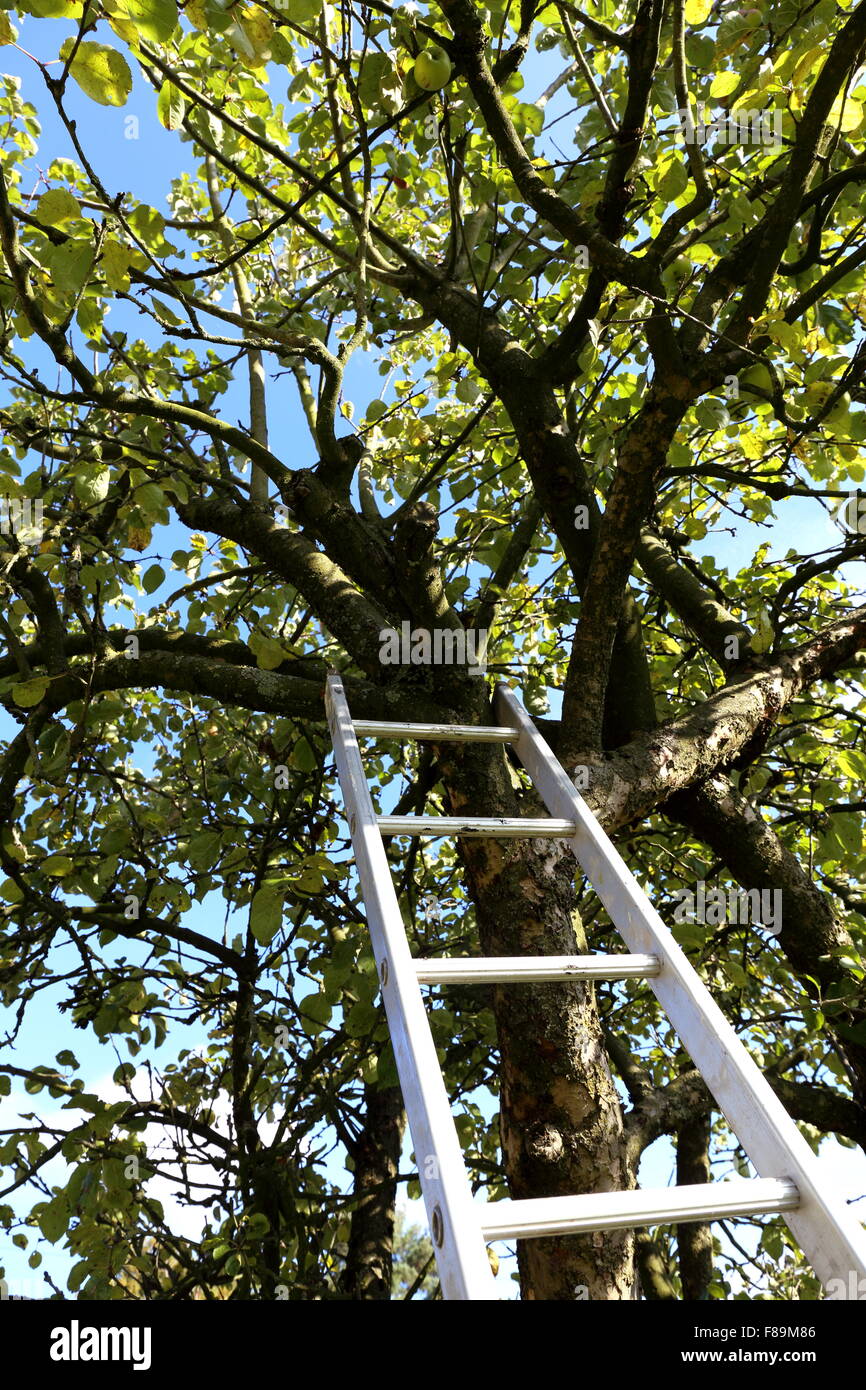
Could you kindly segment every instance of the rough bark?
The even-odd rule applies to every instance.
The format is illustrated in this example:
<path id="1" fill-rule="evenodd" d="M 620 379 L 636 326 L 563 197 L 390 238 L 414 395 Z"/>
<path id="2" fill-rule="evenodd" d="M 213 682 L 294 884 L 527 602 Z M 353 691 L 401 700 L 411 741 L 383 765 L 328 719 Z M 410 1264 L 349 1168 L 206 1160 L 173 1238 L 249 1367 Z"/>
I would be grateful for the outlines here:
<path id="1" fill-rule="evenodd" d="M 405 1114 L 399 1087 L 380 1088 L 367 1085 L 364 1094 L 365 1120 L 363 1129 L 353 1149 L 354 1172 L 353 1193 L 357 1203 L 353 1211 L 346 1263 L 341 1282 L 342 1289 L 352 1300 L 387 1300 L 391 1297 L 393 1246 L 397 1177 L 405 1123 Z"/>
<path id="2" fill-rule="evenodd" d="M 677 1249 L 682 1288 L 682 1296 L 685 1301 L 705 1300 L 712 1275 L 713 1238 L 710 1225 L 702 1222 L 681 1223 L 677 1228 Z M 677 1185 L 705 1184 L 710 1181 L 709 1147 L 711 1130 L 711 1115 L 707 1112 L 695 1115 L 677 1131 Z"/>

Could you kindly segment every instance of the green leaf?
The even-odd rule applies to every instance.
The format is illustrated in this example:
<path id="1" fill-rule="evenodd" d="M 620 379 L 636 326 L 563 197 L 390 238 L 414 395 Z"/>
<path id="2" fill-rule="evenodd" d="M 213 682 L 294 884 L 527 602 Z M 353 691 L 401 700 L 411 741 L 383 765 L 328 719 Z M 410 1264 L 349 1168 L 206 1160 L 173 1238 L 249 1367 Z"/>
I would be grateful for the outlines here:
<path id="1" fill-rule="evenodd" d="M 291 16 L 293 23 L 309 28 L 315 22 L 322 10 L 322 0 L 291 0 Z"/>
<path id="2" fill-rule="evenodd" d="M 378 1010 L 374 1004 L 361 1001 L 354 1005 L 345 1019 L 344 1028 L 348 1037 L 360 1037 L 370 1032 L 378 1016 Z"/>
<path id="3" fill-rule="evenodd" d="M 142 586 L 146 594 L 152 594 L 164 583 L 166 578 L 164 570 L 158 565 L 152 565 L 145 573 L 142 580 Z"/>
<path id="4" fill-rule="evenodd" d="M 657 194 L 667 203 L 672 202 L 684 192 L 688 185 L 689 180 L 687 168 L 682 161 L 675 161 L 667 169 L 659 181 L 657 187 Z"/>
<path id="5" fill-rule="evenodd" d="M 41 866 L 43 873 L 51 877 L 63 877 L 74 871 L 74 864 L 72 860 L 66 856 L 56 855 L 51 855 L 43 861 Z"/>
<path id="6" fill-rule="evenodd" d="M 50 680 L 46 677 L 35 677 L 26 681 L 18 683 L 12 687 L 12 696 L 15 704 L 22 708 L 31 708 L 39 704 L 47 692 Z"/>
<path id="7" fill-rule="evenodd" d="M 82 42 L 76 52 L 70 68 L 71 75 L 85 94 L 100 105 L 120 107 L 124 105 L 132 89 L 132 76 L 125 58 L 116 50 L 109 46 L 92 42 Z M 74 42 L 70 37 L 61 45 L 60 56 L 65 62 L 72 51 Z"/>
<path id="8" fill-rule="evenodd" d="M 323 993 L 308 995 L 298 1005 L 300 1015 L 305 1032 L 311 1035 L 319 1032 L 321 1028 L 329 1023 L 332 1012 L 332 1005 Z"/>
<path id="9" fill-rule="evenodd" d="M 261 669 L 267 671 L 273 670 L 280 666 L 286 659 L 286 653 L 281 644 L 273 638 L 263 638 L 256 643 L 255 647 L 257 666 Z"/>
<path id="10" fill-rule="evenodd" d="M 319 761 L 313 749 L 306 738 L 300 737 L 293 748 L 290 760 L 291 765 L 298 770 L 304 772 L 314 772 L 319 765 Z"/>
<path id="11" fill-rule="evenodd" d="M 183 321 L 169 306 L 155 296 L 153 296 L 152 302 L 158 319 L 166 326 L 171 327 L 177 327 L 182 325 Z"/>
<path id="12" fill-rule="evenodd" d="M 211 831 L 206 831 L 193 837 L 190 842 L 188 851 L 190 860 L 193 866 L 198 869 L 210 869 L 214 867 L 220 849 L 220 838 L 217 832 Z"/>
<path id="13" fill-rule="evenodd" d="M 20 902 L 23 898 L 23 892 L 13 880 L 9 879 L 4 879 L 0 885 L 0 897 L 3 901 L 13 903 Z"/>
<path id="14" fill-rule="evenodd" d="M 184 98 L 178 87 L 167 79 L 161 86 L 157 103 L 157 115 L 161 123 L 167 130 L 172 131 L 180 128 L 182 124 L 186 107 Z"/>
<path id="15" fill-rule="evenodd" d="M 40 1230 L 45 1237 L 51 1244 L 55 1244 L 67 1230 L 69 1215 L 65 1197 L 60 1195 L 44 1206 L 37 1219 Z"/>
<path id="16" fill-rule="evenodd" d="M 170 38 L 176 26 L 178 17 L 177 5 L 174 0 L 126 0 L 126 8 L 136 27 L 144 37 L 159 43 L 164 43 Z"/>
<path id="17" fill-rule="evenodd" d="M 532 135 L 540 135 L 544 124 L 544 112 L 537 106 L 527 103 L 519 103 L 516 110 L 517 123 Z"/>
<path id="18" fill-rule="evenodd" d="M 154 483 L 146 483 L 137 488 L 134 495 L 135 502 L 138 507 L 150 520 L 159 518 L 167 509 L 166 495 L 160 486 Z"/>
<path id="19" fill-rule="evenodd" d="M 17 37 L 17 32 L 12 26 L 6 13 L 2 12 L 0 15 L 0 46 L 10 44 L 15 42 Z"/>
<path id="20" fill-rule="evenodd" d="M 110 482 L 110 471 L 106 468 L 101 468 L 95 471 L 91 469 L 85 472 L 76 472 L 74 480 L 74 492 L 79 501 L 86 506 L 94 505 L 104 501 L 108 494 Z"/>
<path id="21" fill-rule="evenodd" d="M 250 928 L 255 939 L 262 946 L 268 946 L 281 927 L 284 897 L 284 893 L 272 886 L 266 885 L 259 889 L 253 897 L 250 914 Z"/>

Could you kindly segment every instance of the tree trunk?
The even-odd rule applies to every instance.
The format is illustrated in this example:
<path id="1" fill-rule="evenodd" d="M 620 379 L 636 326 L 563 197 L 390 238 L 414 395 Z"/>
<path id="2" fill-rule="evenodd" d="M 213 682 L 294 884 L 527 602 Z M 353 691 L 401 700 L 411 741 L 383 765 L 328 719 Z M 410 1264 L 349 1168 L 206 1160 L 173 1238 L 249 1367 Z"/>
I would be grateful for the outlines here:
<path id="1" fill-rule="evenodd" d="M 497 986 L 493 995 L 501 1058 L 500 1124 L 503 1160 L 512 1197 L 519 1198 L 627 1189 L 634 1186 L 624 1140 L 621 1106 L 610 1073 L 592 984 L 571 983 L 541 986 Z M 460 843 L 478 919 L 482 955 L 571 954 L 587 948 L 576 910 L 575 865 L 569 851 L 556 841 L 465 840 Z M 520 1242 L 517 1247 L 522 1297 L 535 1300 L 630 1299 L 635 1296 L 634 1236 L 630 1230 Z M 450 745 L 439 750 L 445 786 L 455 815 L 515 816 L 527 812 L 527 800 L 513 787 L 503 750 L 470 745 Z"/>
<path id="2" fill-rule="evenodd" d="M 677 1246 L 683 1301 L 695 1301 L 706 1299 L 713 1271 L 713 1239 L 710 1225 L 702 1222 L 680 1223 L 677 1229 Z M 711 1181 L 709 1151 L 712 1119 L 711 1112 L 696 1115 L 677 1131 L 677 1185 L 705 1184 Z"/>
<path id="3" fill-rule="evenodd" d="M 365 1088 L 365 1125 L 353 1150 L 354 1172 L 353 1192 L 357 1202 L 352 1214 L 346 1264 L 341 1283 L 344 1292 L 353 1300 L 388 1300 L 391 1296 L 393 1244 L 397 1177 L 405 1123 L 405 1114 L 399 1087 L 381 1088 L 368 1084 Z"/>

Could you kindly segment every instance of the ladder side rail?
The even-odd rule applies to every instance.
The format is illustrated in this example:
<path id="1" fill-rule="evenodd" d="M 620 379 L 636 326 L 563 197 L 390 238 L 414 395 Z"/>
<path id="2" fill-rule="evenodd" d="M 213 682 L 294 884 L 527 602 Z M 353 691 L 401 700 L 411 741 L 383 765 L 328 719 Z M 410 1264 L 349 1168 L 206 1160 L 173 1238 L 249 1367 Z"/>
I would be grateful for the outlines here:
<path id="1" fill-rule="evenodd" d="M 401 914 L 342 683 L 337 675 L 327 676 L 326 707 L 341 787 L 347 811 L 353 846 L 396 1063 L 445 1299 L 497 1300 L 498 1296 L 449 1102 Z"/>
<path id="2" fill-rule="evenodd" d="M 866 1277 L 866 1234 L 841 1200 L 828 1193 L 817 1158 L 717 1004 L 512 691 L 499 684 L 494 700 L 495 718 L 521 729 L 514 749 L 552 816 L 576 820 L 578 828 L 570 846 L 631 952 L 657 954 L 663 967 L 658 975 L 647 980 L 711 1092 L 761 1177 L 793 1179 L 800 1193 L 801 1207 L 786 1214 L 786 1219 L 821 1282 L 840 1278 L 850 1287 L 853 1273 Z"/>

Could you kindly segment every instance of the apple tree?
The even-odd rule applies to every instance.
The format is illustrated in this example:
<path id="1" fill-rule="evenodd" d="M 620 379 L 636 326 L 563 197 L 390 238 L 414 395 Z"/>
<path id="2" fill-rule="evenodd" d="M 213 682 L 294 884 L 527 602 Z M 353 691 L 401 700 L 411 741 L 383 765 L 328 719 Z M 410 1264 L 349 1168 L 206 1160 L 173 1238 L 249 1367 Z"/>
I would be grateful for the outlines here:
<path id="1" fill-rule="evenodd" d="M 381 659 L 388 630 L 486 635 L 487 677 L 511 681 L 813 1145 L 866 1138 L 864 744 L 862 559 L 864 238 L 866 3 L 787 0 L 740 9 L 709 0 L 392 3 L 312 0 L 4 0 L 0 195 L 3 531 L 0 987 L 4 1006 L 0 1211 L 12 1241 L 74 1297 L 389 1298 L 397 1191 L 414 1172 L 323 716 L 325 672 L 340 670 L 354 716 L 376 720 L 490 722 L 490 680 L 459 664 Z M 575 984 L 437 993 L 430 1015 L 474 1185 L 493 1199 L 634 1187 L 643 1154 L 663 1139 L 681 1183 L 721 1176 L 744 1161 L 696 1070 L 645 988 Z M 477 840 L 388 847 L 415 953 L 534 954 L 616 949 L 616 933 L 561 842 Z M 516 1262 L 525 1299 L 818 1298 L 819 1286 L 780 1222 L 633 1232 L 520 1242 Z M 470 815 L 544 814 L 524 776 L 497 745 L 368 746 L 367 769 L 382 808 Z M 699 884 L 782 894 L 779 926 L 673 911 Z M 49 1246 L 75 1258 L 65 1286 Z"/>

